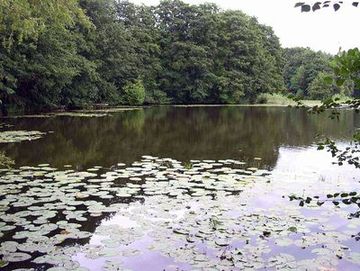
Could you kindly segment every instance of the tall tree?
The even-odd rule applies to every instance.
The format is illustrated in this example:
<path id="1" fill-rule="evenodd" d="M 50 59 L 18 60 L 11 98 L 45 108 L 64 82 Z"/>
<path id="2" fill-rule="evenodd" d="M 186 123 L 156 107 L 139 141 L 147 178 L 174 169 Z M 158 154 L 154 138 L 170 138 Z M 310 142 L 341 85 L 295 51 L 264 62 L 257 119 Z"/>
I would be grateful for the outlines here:
<path id="1" fill-rule="evenodd" d="M 332 56 L 321 52 L 315 52 L 308 48 L 296 47 L 298 48 L 287 48 L 283 50 L 283 56 L 285 60 L 284 71 L 284 78 L 287 89 L 294 94 L 300 94 L 308 97 L 309 86 L 316 77 L 320 72 L 331 72 L 330 63 Z"/>
<path id="2" fill-rule="evenodd" d="M 24 107 L 40 108 L 49 107 L 60 104 L 61 100 L 61 91 L 70 86 L 75 77 L 87 75 L 89 77 L 93 70 L 93 64 L 79 53 L 78 44 L 83 43 L 83 36 L 78 32 L 78 28 L 90 29 L 92 25 L 75 0 L 67 1 L 57 1 L 53 0 L 39 1 L 22 0 L 16 1 L 3 0 L 0 4 L 0 28 L 2 40 L 0 47 L 0 77 L 1 99 L 3 104 L 19 104 Z"/>
<path id="3" fill-rule="evenodd" d="M 284 88 L 281 69 L 282 65 L 281 49 L 277 38 L 270 27 L 259 24 L 257 20 L 239 11 L 222 11 L 215 4 L 190 5 L 178 0 L 163 1 L 157 6 L 151 7 L 135 5 L 127 1 L 101 0 L 42 1 L 24 0 L 11 1 L 5 0 L 0 3 L 0 30 L 2 34 L 0 69 L 0 84 L 3 109 L 17 106 L 27 110 L 40 110 L 58 107 L 73 108 L 90 106 L 95 103 L 128 104 L 128 87 L 135 84 L 144 85 L 145 93 L 145 103 L 228 103 L 253 102 L 258 94 L 280 90 Z"/>

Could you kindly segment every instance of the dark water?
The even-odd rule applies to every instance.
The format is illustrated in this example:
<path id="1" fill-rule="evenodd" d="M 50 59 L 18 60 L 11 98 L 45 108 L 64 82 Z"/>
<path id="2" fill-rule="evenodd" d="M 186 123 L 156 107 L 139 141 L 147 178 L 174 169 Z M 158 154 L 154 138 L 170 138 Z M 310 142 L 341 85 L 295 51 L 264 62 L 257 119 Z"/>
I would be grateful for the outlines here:
<path id="1" fill-rule="evenodd" d="M 6 119 L 2 122 L 14 124 L 13 130 L 36 130 L 44 132 L 54 131 L 40 140 L 8 144 L 0 144 L 0 148 L 19 165 L 36 165 L 40 163 L 48 163 L 54 166 L 62 166 L 66 164 L 70 164 L 77 168 L 84 168 L 95 165 L 110 166 L 119 162 L 129 163 L 138 160 L 143 154 L 164 157 L 169 157 L 183 161 L 187 161 L 191 159 L 227 159 L 252 160 L 255 156 L 263 159 L 260 165 L 269 169 L 273 169 L 279 157 L 279 147 L 286 147 L 290 150 L 294 148 L 311 146 L 315 141 L 316 135 L 325 135 L 339 141 L 349 141 L 355 129 L 360 126 L 360 115 L 350 111 L 343 111 L 339 121 L 331 120 L 327 114 L 319 115 L 310 115 L 304 110 L 292 108 L 259 107 L 155 107 L 112 114 L 105 117 L 63 117 Z"/>
<path id="2" fill-rule="evenodd" d="M 66 178 L 56 175 L 37 177 L 43 166 L 29 172 L 25 169 L 0 174 L 0 203 L 23 202 L 34 198 L 37 205 L 43 206 L 38 197 L 50 197 L 42 210 L 56 210 L 57 215 L 49 220 L 53 224 L 65 219 L 74 222 L 74 218 L 66 218 L 63 212 L 58 211 L 57 202 L 76 206 L 76 210 L 87 210 L 83 205 L 75 205 L 72 201 L 80 201 L 76 194 L 87 193 L 91 195 L 90 199 L 104 204 L 109 209 L 119 202 L 123 204 L 117 211 L 104 212 L 101 216 L 93 217 L 86 214 L 87 221 L 75 221 L 81 224 L 81 230 L 93 234 L 89 239 L 62 242 L 61 247 L 80 245 L 82 249 L 68 255 L 80 265 L 91 270 L 100 270 L 108 261 L 108 256 L 101 256 L 96 259 L 84 255 L 92 248 L 96 251 L 108 251 L 101 242 L 105 238 L 113 239 L 110 233 L 98 231 L 105 226 L 119 226 L 123 231 L 113 237 L 129 239 L 125 248 L 140 251 L 139 255 L 128 255 L 120 249 L 116 255 L 110 257 L 114 268 L 119 259 L 123 261 L 123 266 L 132 270 L 193 270 L 191 263 L 195 254 L 184 260 L 182 256 L 189 248 L 186 241 L 177 238 L 167 223 L 161 224 L 157 217 L 187 224 L 197 214 L 196 222 L 208 219 L 207 214 L 215 213 L 229 222 L 242 221 L 238 225 L 248 227 L 255 225 L 250 236 L 251 243 L 244 244 L 242 236 L 226 248 L 209 249 L 201 240 L 197 244 L 196 252 L 206 250 L 216 265 L 226 262 L 222 256 L 228 250 L 244 249 L 244 255 L 256 257 L 247 259 L 248 264 L 261 256 L 265 263 L 268 257 L 289 253 L 295 257 L 300 267 L 305 267 L 304 259 L 317 260 L 312 264 L 315 268 L 323 266 L 323 261 L 336 260 L 339 270 L 357 270 L 360 264 L 356 260 L 359 253 L 359 242 L 352 233 L 360 231 L 358 219 L 349 219 L 349 213 L 359 210 L 352 206 L 339 209 L 332 206 L 331 201 L 322 206 L 300 207 L 297 201 L 289 202 L 288 195 L 294 194 L 305 197 L 318 195 L 326 201 L 326 194 L 345 191 L 359 191 L 359 171 L 348 165 L 341 167 L 332 165 L 331 155 L 324 151 L 317 151 L 315 144 L 321 134 L 337 141 L 340 146 L 345 146 L 350 141 L 355 130 L 360 127 L 360 115 L 350 111 L 342 111 L 339 120 L 329 119 L 328 114 L 312 115 L 302 109 L 274 107 L 156 107 L 110 114 L 103 117 L 59 117 L 16 118 L 2 119 L 0 122 L 13 125 L 5 130 L 25 130 L 46 132 L 44 137 L 34 141 L 0 144 L 0 150 L 16 162 L 15 167 L 32 166 L 45 163 L 63 170 L 63 165 L 73 165 L 72 169 L 85 170 L 95 166 L 103 166 L 98 176 L 92 178 L 100 178 L 100 173 L 116 173 L 117 167 L 108 168 L 118 163 L 135 164 L 145 155 L 174 159 L 184 162 L 196 159 L 209 159 L 213 160 L 230 159 L 247 162 L 245 166 L 271 170 L 271 178 L 267 182 L 256 178 L 240 186 L 242 196 L 227 194 L 225 198 L 220 188 L 219 197 L 167 197 L 166 193 L 159 197 L 156 183 L 154 193 L 144 195 L 144 185 L 142 191 L 129 197 L 109 191 L 114 196 L 110 200 L 93 195 L 96 191 L 107 192 L 109 181 L 101 175 L 99 186 L 79 174 L 83 188 L 75 189 L 71 182 L 57 184 L 73 178 L 69 174 Z M 271 252 L 257 255 L 252 245 L 265 250 L 263 240 L 259 237 L 266 228 L 259 215 L 271 225 L 271 238 L 264 237 Z M 143 174 L 141 183 L 125 176 L 115 178 L 112 189 L 121 189 L 130 183 L 150 185 Z M 32 267 L 42 270 L 52 266 L 26 261 L 9 264 L 4 270 Z M 306 249 L 298 245 L 281 246 L 276 243 L 285 236 L 300 243 L 305 236 L 311 240 Z M 10 215 L 27 210 L 27 205 L 0 211 L 7 217 L 6 224 L 12 223 Z M 12 240 L 15 234 L 25 226 L 18 226 L 0 238 L 0 242 Z M 344 253 L 344 261 L 330 251 L 345 245 L 350 249 Z M 166 255 L 178 246 L 179 242 L 186 245 L 173 255 Z M 149 245 L 165 245 L 152 252 L 147 249 Z M 173 188 L 172 193 L 184 189 L 180 183 L 187 183 L 180 179 L 178 189 Z M 326 257 L 313 249 L 326 248 Z M 288 232 L 294 225 L 300 229 L 298 233 Z M 153 174 L 169 170 L 155 167 Z M 138 173 L 128 168 L 127 172 L 134 177 Z M 224 270 L 244 270 L 227 266 Z M 47 236 L 51 237 L 59 233 L 58 229 Z M 176 261 L 182 269 L 172 268 Z M 275 233 L 280 228 L 285 235 Z M 174 182 L 172 174 L 167 182 Z M 182 218 L 182 214 L 188 213 L 188 217 Z M 40 255 L 32 254 L 32 260 Z M 308 270 L 336 270 L 326 269 L 307 269 Z M 156 223 L 148 224 L 154 218 Z M 0 250 L 0 256 L 7 253 Z M 294 267 L 286 270 L 298 270 Z M 139 236 L 132 240 L 134 234 Z M 9 195 L 3 191 L 11 191 Z M 56 201 L 51 198 L 52 193 Z"/>

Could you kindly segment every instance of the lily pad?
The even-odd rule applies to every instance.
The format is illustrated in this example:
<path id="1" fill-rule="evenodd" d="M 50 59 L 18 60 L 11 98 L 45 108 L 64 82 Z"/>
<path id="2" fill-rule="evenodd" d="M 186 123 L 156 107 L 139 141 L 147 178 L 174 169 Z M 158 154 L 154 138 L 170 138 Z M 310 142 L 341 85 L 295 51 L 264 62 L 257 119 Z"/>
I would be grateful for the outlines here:
<path id="1" fill-rule="evenodd" d="M 8 262 L 22 262 L 31 259 L 31 255 L 30 255 L 26 253 L 16 252 L 18 253 L 11 253 L 7 254 L 3 257 L 3 261 Z"/>

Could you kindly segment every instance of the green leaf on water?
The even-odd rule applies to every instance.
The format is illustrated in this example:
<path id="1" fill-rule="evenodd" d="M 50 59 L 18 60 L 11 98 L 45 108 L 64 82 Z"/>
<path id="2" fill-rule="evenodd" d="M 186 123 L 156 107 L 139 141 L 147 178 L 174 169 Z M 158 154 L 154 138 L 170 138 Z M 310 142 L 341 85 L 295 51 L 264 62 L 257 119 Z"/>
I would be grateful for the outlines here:
<path id="1" fill-rule="evenodd" d="M 291 227 L 290 228 L 289 226 L 288 231 L 293 232 L 295 232 L 293 233 L 297 232 L 297 227 L 293 226 Z"/>

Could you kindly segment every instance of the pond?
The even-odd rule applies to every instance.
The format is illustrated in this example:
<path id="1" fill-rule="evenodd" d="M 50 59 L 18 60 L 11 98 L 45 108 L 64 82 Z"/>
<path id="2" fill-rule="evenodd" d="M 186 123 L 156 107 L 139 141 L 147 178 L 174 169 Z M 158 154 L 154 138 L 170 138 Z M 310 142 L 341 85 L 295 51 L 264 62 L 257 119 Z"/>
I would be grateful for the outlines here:
<path id="1" fill-rule="evenodd" d="M 15 162 L 11 169 L 0 169 L 0 265 L 3 270 L 196 270 L 358 270 L 360 266 L 360 171 L 349 165 L 337 166 L 328 151 L 317 151 L 315 143 L 321 135 L 329 137 L 343 147 L 348 145 L 355 130 L 360 127 L 360 115 L 348 110 L 341 111 L 339 121 L 329 119 L 328 114 L 312 115 L 301 109 L 281 107 L 210 106 L 199 107 L 166 106 L 96 114 L 70 114 L 0 119 L 0 151 Z"/>

